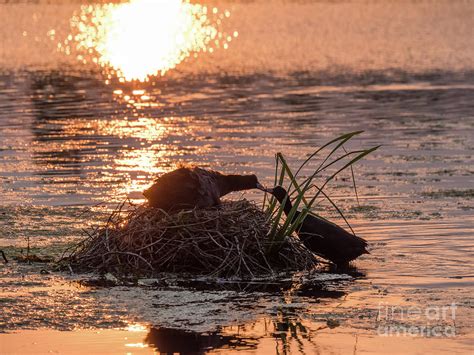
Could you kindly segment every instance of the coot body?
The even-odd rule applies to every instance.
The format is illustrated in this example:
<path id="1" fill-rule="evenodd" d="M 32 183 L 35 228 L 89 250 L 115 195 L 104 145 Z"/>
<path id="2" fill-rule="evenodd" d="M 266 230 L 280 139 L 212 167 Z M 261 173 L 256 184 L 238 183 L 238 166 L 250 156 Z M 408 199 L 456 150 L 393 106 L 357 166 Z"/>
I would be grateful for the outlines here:
<path id="1" fill-rule="evenodd" d="M 329 221 L 313 215 L 307 215 L 297 232 L 299 237 L 306 247 L 318 255 L 333 262 L 338 265 L 345 265 L 363 254 L 368 253 L 367 248 L 368 244 L 364 239 L 354 235 L 337 225 Z M 291 202 L 286 190 L 280 186 L 267 190 L 274 195 L 281 204 L 286 200 L 284 207 L 284 213 L 288 216 L 292 208 Z M 298 211 L 293 218 L 293 222 L 297 218 L 300 212 Z"/>
<path id="2" fill-rule="evenodd" d="M 143 193 L 152 207 L 160 208 L 166 211 L 173 211 L 182 209 L 203 208 L 214 206 L 220 204 L 220 198 L 230 192 L 256 188 L 263 189 L 255 175 L 225 175 L 215 171 L 202 169 L 197 167 L 182 167 L 164 174 L 157 179 L 154 184 Z"/>

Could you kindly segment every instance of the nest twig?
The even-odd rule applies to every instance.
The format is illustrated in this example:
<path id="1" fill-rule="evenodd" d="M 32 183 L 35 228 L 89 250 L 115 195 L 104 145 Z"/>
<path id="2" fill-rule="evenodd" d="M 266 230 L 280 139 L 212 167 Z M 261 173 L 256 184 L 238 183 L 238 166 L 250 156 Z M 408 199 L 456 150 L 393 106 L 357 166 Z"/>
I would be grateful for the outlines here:
<path id="1" fill-rule="evenodd" d="M 109 272 L 120 275 L 131 274 L 149 276 L 159 272 L 186 272 L 228 277 L 253 277 L 264 274 L 270 274 L 282 269 L 299 270 L 315 268 L 318 259 L 296 239 L 289 238 L 275 246 L 269 233 L 271 228 L 266 214 L 254 204 L 246 200 L 224 202 L 216 208 L 185 210 L 172 214 L 150 207 L 145 204 L 132 207 L 125 211 L 123 203 L 111 214 L 104 226 L 86 232 L 88 236 L 73 248 L 61 262 L 76 270 L 83 271 Z"/>

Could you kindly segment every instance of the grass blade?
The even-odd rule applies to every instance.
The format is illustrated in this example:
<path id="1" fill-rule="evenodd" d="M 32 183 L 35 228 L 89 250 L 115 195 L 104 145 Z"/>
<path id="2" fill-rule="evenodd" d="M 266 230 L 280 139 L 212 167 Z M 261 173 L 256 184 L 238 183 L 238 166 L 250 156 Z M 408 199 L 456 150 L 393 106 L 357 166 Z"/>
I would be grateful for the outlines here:
<path id="1" fill-rule="evenodd" d="M 318 189 L 321 194 L 329 201 L 343 219 L 351 231 L 354 236 L 356 234 L 346 218 L 341 210 L 327 194 L 321 189 L 318 186 L 314 185 L 313 186 L 317 189 Z M 319 218 L 324 218 L 318 215 Z"/>
<path id="2" fill-rule="evenodd" d="M 336 142 L 340 140 L 344 140 L 346 141 L 350 139 L 354 136 L 360 134 L 364 132 L 363 130 L 359 130 L 361 131 L 356 131 L 345 134 L 342 135 L 328 142 L 319 148 L 306 159 L 301 165 L 298 169 L 295 174 L 295 177 L 298 176 L 303 167 L 314 157 L 321 151 L 325 148 Z"/>

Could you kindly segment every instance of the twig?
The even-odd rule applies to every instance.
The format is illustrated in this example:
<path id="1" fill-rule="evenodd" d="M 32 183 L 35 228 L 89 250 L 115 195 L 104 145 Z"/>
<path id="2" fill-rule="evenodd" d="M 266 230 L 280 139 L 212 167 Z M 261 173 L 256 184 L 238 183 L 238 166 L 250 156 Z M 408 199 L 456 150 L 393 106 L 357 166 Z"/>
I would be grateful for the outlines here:
<path id="1" fill-rule="evenodd" d="M 0 250 L 0 254 L 1 254 L 3 259 L 6 265 L 7 262 L 8 264 L 8 260 L 3 250 Z"/>

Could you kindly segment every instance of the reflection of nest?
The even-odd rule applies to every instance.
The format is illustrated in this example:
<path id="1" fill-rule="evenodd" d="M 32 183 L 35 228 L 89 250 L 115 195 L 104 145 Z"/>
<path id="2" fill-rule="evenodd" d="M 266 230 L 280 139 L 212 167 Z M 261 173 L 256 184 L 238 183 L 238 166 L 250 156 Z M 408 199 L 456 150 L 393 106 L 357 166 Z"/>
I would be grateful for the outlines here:
<path id="1" fill-rule="evenodd" d="M 317 263 L 316 257 L 296 239 L 288 239 L 281 243 L 272 243 L 269 232 L 271 227 L 267 217 L 258 207 L 246 200 L 224 202 L 219 207 L 204 209 L 185 210 L 172 214 L 167 214 L 161 210 L 142 205 L 137 206 L 126 212 L 118 209 L 111 214 L 106 224 L 90 233 L 87 238 L 77 245 L 67 258 L 62 259 L 76 270 L 106 272 L 122 275 L 129 274 L 146 275 L 150 276 L 158 272 L 188 272 L 221 276 L 253 276 L 271 273 L 279 269 L 301 270 L 313 268 Z"/>
<path id="2" fill-rule="evenodd" d="M 242 350 L 252 350 L 256 348 L 257 343 L 257 339 L 235 335 L 225 335 L 218 332 L 198 333 L 178 329 L 166 328 L 151 328 L 144 341 L 158 350 L 160 354 L 204 354 L 211 350 L 222 348 L 228 348 Z"/>

